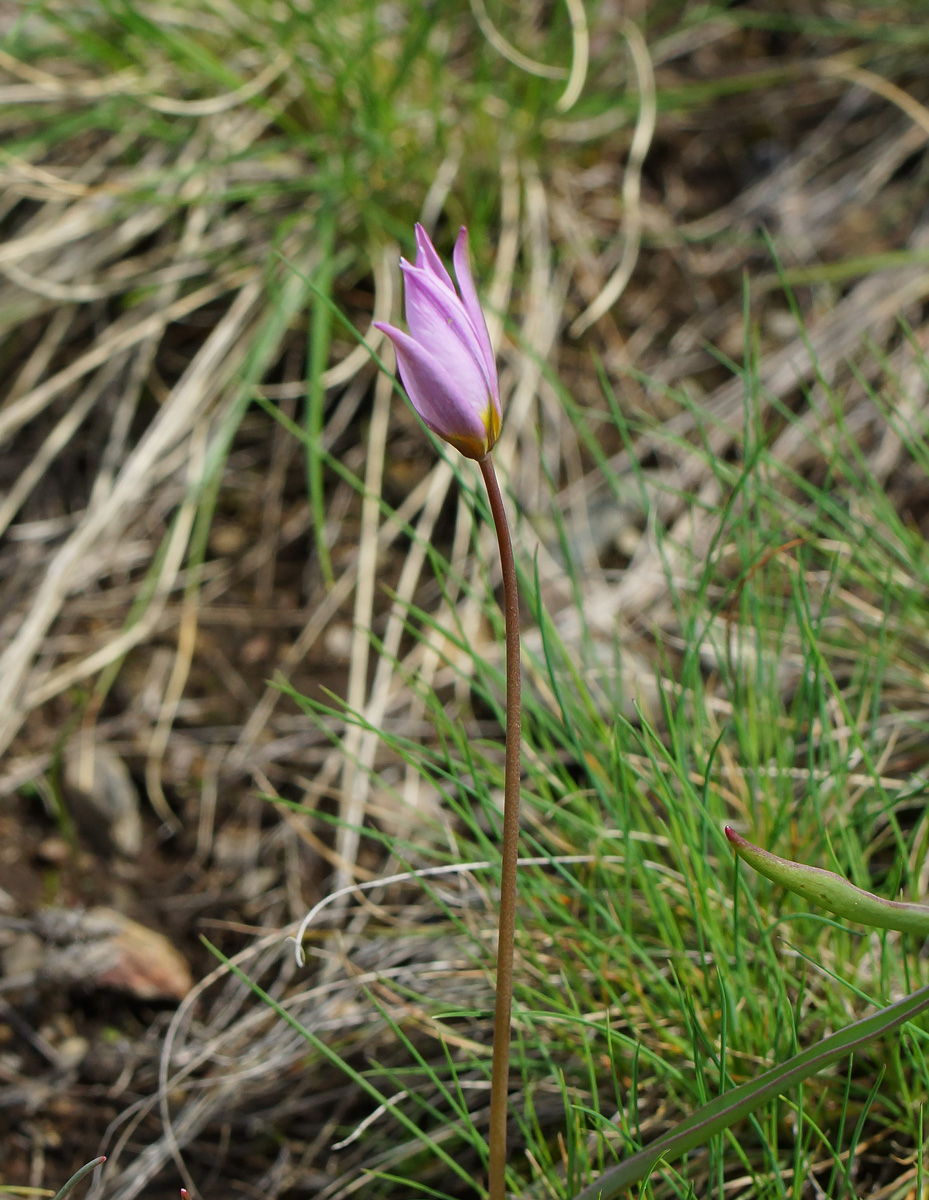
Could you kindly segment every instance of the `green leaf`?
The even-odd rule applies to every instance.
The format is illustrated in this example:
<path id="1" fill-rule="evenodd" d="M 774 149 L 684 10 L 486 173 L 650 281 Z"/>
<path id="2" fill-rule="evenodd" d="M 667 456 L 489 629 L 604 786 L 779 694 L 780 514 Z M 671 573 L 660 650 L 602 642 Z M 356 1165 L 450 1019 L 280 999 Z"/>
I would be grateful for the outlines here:
<path id="1" fill-rule="evenodd" d="M 66 1182 L 54 1198 L 54 1200 L 65 1200 L 65 1198 L 76 1184 L 82 1180 L 96 1168 L 106 1161 L 105 1156 L 99 1156 L 82 1167 Z"/>
<path id="2" fill-rule="evenodd" d="M 679 1124 L 676 1130 L 603 1174 L 594 1182 L 575 1195 L 574 1200 L 612 1200 L 629 1187 L 647 1177 L 661 1159 L 684 1155 L 747 1116 L 761 1105 L 876 1038 L 891 1031 L 929 1008 L 928 986 L 829 1037 L 760 1076 L 715 1098 Z"/>
<path id="3" fill-rule="evenodd" d="M 727 826 L 725 833 L 739 857 L 761 874 L 792 892 L 843 918 L 874 927 L 914 933 L 924 937 L 929 935 L 929 907 L 912 903 L 890 901 L 859 888 L 835 873 L 784 859 L 756 846 Z"/>

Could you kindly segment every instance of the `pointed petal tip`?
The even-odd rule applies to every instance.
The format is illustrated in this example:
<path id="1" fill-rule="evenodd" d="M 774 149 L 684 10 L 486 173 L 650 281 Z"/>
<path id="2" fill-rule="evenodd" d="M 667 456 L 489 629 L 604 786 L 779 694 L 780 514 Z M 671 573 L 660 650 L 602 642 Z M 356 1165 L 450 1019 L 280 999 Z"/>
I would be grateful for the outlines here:
<path id="1" fill-rule="evenodd" d="M 395 335 L 403 332 L 396 327 L 386 322 L 378 321 L 373 321 L 373 327 L 383 333 L 393 341 Z"/>

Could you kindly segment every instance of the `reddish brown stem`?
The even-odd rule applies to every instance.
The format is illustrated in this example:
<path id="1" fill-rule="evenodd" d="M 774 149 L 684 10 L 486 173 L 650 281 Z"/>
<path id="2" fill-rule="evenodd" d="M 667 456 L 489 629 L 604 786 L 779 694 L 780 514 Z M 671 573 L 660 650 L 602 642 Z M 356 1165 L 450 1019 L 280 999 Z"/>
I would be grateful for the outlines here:
<path id="1" fill-rule="evenodd" d="M 488 454 L 479 463 L 486 487 L 498 542 L 503 578 L 506 656 L 506 729 L 504 805 L 496 985 L 489 1132 L 489 1165 L 488 1180 L 489 1200 L 505 1200 L 505 1180 L 509 1078 L 509 1063 L 513 982 L 519 823 L 521 725 L 520 633 L 518 589 L 513 551 L 503 500 L 491 458 Z"/>

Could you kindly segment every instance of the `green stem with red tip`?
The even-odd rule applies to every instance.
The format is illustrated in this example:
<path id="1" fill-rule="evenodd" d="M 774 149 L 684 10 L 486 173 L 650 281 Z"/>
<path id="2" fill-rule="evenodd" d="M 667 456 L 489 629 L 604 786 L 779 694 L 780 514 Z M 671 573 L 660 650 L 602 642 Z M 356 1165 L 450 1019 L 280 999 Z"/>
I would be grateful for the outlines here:
<path id="1" fill-rule="evenodd" d="M 479 463 L 487 491 L 498 542 L 503 579 L 506 656 L 506 721 L 505 776 L 501 878 L 489 1133 L 489 1161 L 488 1182 L 489 1200 L 505 1200 L 505 1180 L 511 1023 L 512 1006 L 519 822 L 521 725 L 520 634 L 518 591 L 514 557 L 504 505 L 491 457 L 487 454 Z"/>
<path id="2" fill-rule="evenodd" d="M 63 1186 L 55 1196 L 53 1200 L 65 1200 L 65 1198 L 77 1183 L 83 1179 L 95 1169 L 106 1161 L 106 1156 L 99 1156 L 81 1167 Z"/>

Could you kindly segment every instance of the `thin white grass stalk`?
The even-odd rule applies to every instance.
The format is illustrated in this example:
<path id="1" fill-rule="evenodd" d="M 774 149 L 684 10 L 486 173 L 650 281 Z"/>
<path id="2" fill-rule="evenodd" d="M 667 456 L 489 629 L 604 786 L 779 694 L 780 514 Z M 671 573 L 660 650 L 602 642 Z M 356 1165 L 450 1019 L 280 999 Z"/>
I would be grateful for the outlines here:
<path id="1" fill-rule="evenodd" d="M 447 656 L 444 644 L 448 643 L 444 630 L 447 626 L 439 614 L 433 627 L 422 630 L 422 637 L 408 654 L 403 665 L 406 672 L 415 670 L 422 687 L 409 695 L 408 719 L 413 726 L 426 716 L 426 692 L 434 692 L 434 680 L 442 662 Z M 451 569 L 445 585 L 445 596 L 450 609 L 464 607 L 464 602 L 459 603 L 460 580 L 465 577 L 464 566 L 468 558 L 473 528 L 473 514 L 462 493 L 458 499 L 453 543 L 449 561 Z M 403 800 L 406 807 L 407 821 L 412 821 L 421 810 L 421 798 L 424 782 L 414 763 L 408 762 L 404 769 Z M 473 670 L 474 658 L 468 653 L 457 666 L 463 668 L 461 677 L 456 676 L 456 699 L 465 702 L 463 681 Z M 398 834 L 399 841 L 405 841 L 409 832 L 408 828 Z M 469 645 L 475 644 L 475 638 L 466 638 Z"/>
<path id="2" fill-rule="evenodd" d="M 590 34 L 583 0 L 565 0 L 571 24 L 572 54 L 570 74 L 564 91 L 556 103 L 556 110 L 560 113 L 567 113 L 579 99 L 585 83 L 589 67 L 590 45 Z"/>
<path id="3" fill-rule="evenodd" d="M 198 1195 L 196 1187 L 186 1168 L 175 1129 L 170 1102 L 171 1093 L 203 1063 L 219 1052 L 221 1036 L 199 1044 L 195 1054 L 184 1056 L 184 1065 L 172 1075 L 170 1065 L 180 1030 L 202 996 L 213 984 L 229 975 L 229 967 L 222 963 L 196 983 L 173 1014 L 164 1038 L 159 1058 L 158 1091 L 141 1111 L 145 1112 L 156 1103 L 161 1111 L 163 1137 L 147 1149 L 134 1165 L 131 1178 L 117 1192 L 117 1200 L 132 1200 L 169 1158 L 173 1160 L 192 1195 Z M 238 966 L 251 962 L 263 951 L 275 945 L 281 935 L 274 933 L 243 949 L 230 960 Z M 195 1121 L 190 1137 L 210 1119 L 212 1109 L 206 1109 L 198 1126 Z M 129 1139 L 131 1131 L 126 1130 L 113 1157 Z M 210 1095 L 203 1098 L 203 1104 L 209 1103 Z M 251 1014 L 252 1021 L 259 1012 Z"/>
<path id="4" fill-rule="evenodd" d="M 624 245 L 620 264 L 596 298 L 571 326 L 571 336 L 577 337 L 598 320 L 619 300 L 630 279 L 638 258 L 643 226 L 641 199 L 642 168 L 654 135 L 657 118 L 657 104 L 654 74 L 648 48 L 638 28 L 633 22 L 625 20 L 622 27 L 634 65 L 639 89 L 639 108 L 623 182 Z"/>
<path id="5" fill-rule="evenodd" d="M 71 327 L 76 312 L 73 308 L 65 306 L 57 309 L 51 317 L 47 327 L 40 340 L 34 347 L 13 381 L 4 402 L 4 408 L 7 408 L 33 389 L 41 377 L 45 375 L 54 357 L 60 350 Z"/>
<path id="6" fill-rule="evenodd" d="M 567 274 L 554 277 L 549 219 L 549 200 L 536 163 L 525 158 L 521 163 L 524 203 L 523 227 L 529 271 L 523 294 L 524 317 L 520 337 L 526 348 L 512 367 L 515 379 L 506 401 L 507 417 L 500 443 L 494 450 L 496 460 L 528 511 L 542 510 L 552 502 L 538 444 L 538 428 L 552 428 L 540 406 L 541 364 L 550 358 L 563 318 Z M 544 445 L 542 452 L 553 476 L 558 476 L 557 457 Z M 532 535 L 525 522 L 520 530 L 521 540 Z M 531 556 L 541 544 L 534 539 Z"/>
<path id="7" fill-rule="evenodd" d="M 346 808 L 345 819 L 351 826 L 352 838 L 337 842 L 337 851 L 349 864 L 354 865 L 360 840 L 360 828 L 370 789 L 372 768 L 381 738 L 380 730 L 389 702 L 396 661 L 405 627 L 406 616 L 425 561 L 427 546 L 431 543 L 434 528 L 454 476 L 451 467 L 445 462 L 445 469 L 436 472 L 416 529 L 416 538 L 408 552 L 399 578 L 372 684 L 370 697 L 362 712 L 364 723 L 351 722 L 349 731 L 359 735 L 336 752 L 352 757 L 353 804 Z M 337 874 L 337 887 L 347 886 L 348 877 L 344 868 Z M 370 621 L 358 630 L 369 644 Z M 390 377 L 381 375 L 386 384 L 388 404 L 392 390 Z"/>
<path id="8" fill-rule="evenodd" d="M 383 472 L 392 393 L 392 379 L 380 372 L 375 385 L 375 395 L 366 456 L 365 489 L 362 506 L 355 595 L 347 700 L 348 709 L 356 713 L 364 708 L 368 684 L 368 666 L 371 649 L 370 632 L 373 625 L 375 585 L 378 569 L 378 533 Z M 336 851 L 345 864 L 336 873 L 336 889 L 344 887 L 357 857 L 361 834 L 360 830 L 369 784 L 367 773 L 359 770 L 358 760 L 363 734 L 362 724 L 347 721 L 343 746 L 344 753 L 340 809 L 341 820 L 336 839 Z"/>
<path id="9" fill-rule="evenodd" d="M 220 114 L 246 103 L 260 94 L 292 64 L 291 56 L 280 50 L 277 56 L 251 79 L 232 91 L 216 97 L 192 101 L 183 101 L 161 95 L 153 95 L 139 89 L 136 93 L 147 106 L 158 112 L 181 116 L 210 116 Z"/>
<path id="10" fill-rule="evenodd" d="M 439 877 L 498 868 L 500 864 L 487 860 L 476 860 L 471 862 L 447 864 L 407 871 L 347 886 L 326 896 L 313 907 L 302 920 L 293 938 L 297 965 L 303 966 L 306 960 L 302 945 L 306 932 L 321 912 L 331 904 L 342 898 L 356 893 L 419 879 Z M 626 862 L 625 855 L 558 855 L 551 856 L 519 857 L 517 867 L 547 867 L 565 865 L 605 864 L 616 865 Z"/>
<path id="11" fill-rule="evenodd" d="M 114 292 L 113 284 L 63 284 L 31 274 L 14 263 L 7 263 L 1 268 L 4 275 L 13 283 L 24 290 L 51 301 L 58 305 L 67 305 L 85 303 L 105 298 Z"/>
<path id="12" fill-rule="evenodd" d="M 475 589 L 468 589 L 459 601 L 454 621 L 460 631 L 460 639 L 466 647 L 478 646 L 484 624 L 484 608 L 482 600 Z M 464 708 L 469 705 L 472 678 L 475 670 L 474 656 L 469 653 L 462 654 L 455 646 L 449 646 L 445 656 L 454 663 L 455 672 L 454 683 L 454 694 L 456 703 Z M 460 533 L 473 523 L 472 513 L 466 506 L 465 497 L 460 495 L 456 518 L 456 544 Z M 479 536 L 483 547 L 494 537 L 490 528 L 480 529 Z M 442 635 L 437 628 L 433 634 L 440 646 Z M 494 450 L 500 454 L 499 445 Z"/>
<path id="13" fill-rule="evenodd" d="M 165 825 L 176 833 L 182 829 L 182 823 L 171 809 L 165 796 L 162 781 L 162 764 L 175 718 L 184 692 L 194 655 L 198 625 L 199 588 L 189 585 L 185 592 L 173 666 L 159 708 L 157 720 L 149 741 L 145 767 L 146 790 L 151 804 Z M 207 421 L 202 419 L 191 432 L 188 483 L 188 505 L 192 518 L 195 513 L 195 499 L 199 494 L 203 481 L 206 459 L 207 437 Z"/>
<path id="14" fill-rule="evenodd" d="M 70 211 L 48 221 L 37 229 L 8 241 L 0 247 L 0 268 L 35 254 L 44 253 L 94 233 L 98 233 L 113 222 L 113 209 L 118 202 L 115 198 L 98 196 L 93 207 L 76 206 Z"/>
<path id="15" fill-rule="evenodd" d="M 509 311 L 517 258 L 520 247 L 520 187 L 518 162 L 514 154 L 506 152 L 501 154 L 500 167 L 500 182 L 501 190 L 500 213 L 501 229 L 496 243 L 493 274 L 486 295 L 487 302 L 484 306 L 485 318 L 492 346 L 500 346 L 503 323 L 503 314 Z M 508 416 L 500 438 L 505 441 Z M 499 456 L 499 443 L 494 452 Z"/>
<path id="16" fill-rule="evenodd" d="M 354 1142 L 383 1115 L 391 1111 L 392 1107 L 408 1096 L 408 1091 L 402 1090 L 389 1097 L 384 1103 L 378 1106 L 357 1125 L 350 1135 L 338 1142 L 332 1144 L 331 1150 L 341 1150 Z"/>
<path id="17" fill-rule="evenodd" d="M 450 149 L 434 174 L 422 204 L 420 222 L 432 237 L 434 227 L 440 216 L 459 171 L 463 151 L 460 137 L 456 137 L 454 131 L 449 131 L 452 139 Z"/>
<path id="18" fill-rule="evenodd" d="M 818 72 L 826 76 L 838 76 L 867 89 L 894 104 L 910 118 L 919 129 L 929 136 L 929 109 L 904 90 L 882 76 L 866 69 L 844 61 L 836 55 L 819 62 L 816 67 Z"/>
<path id="19" fill-rule="evenodd" d="M 563 79 L 570 73 L 563 67 L 541 63 L 524 54 L 510 43 L 496 28 L 490 18 L 483 0 L 469 0 L 471 10 L 482 33 L 489 44 L 503 57 L 523 71 L 542 78 Z"/>

